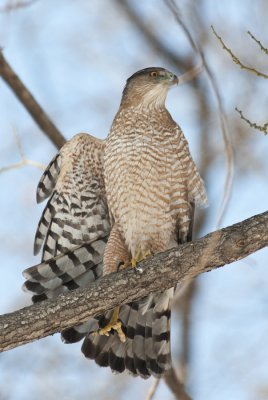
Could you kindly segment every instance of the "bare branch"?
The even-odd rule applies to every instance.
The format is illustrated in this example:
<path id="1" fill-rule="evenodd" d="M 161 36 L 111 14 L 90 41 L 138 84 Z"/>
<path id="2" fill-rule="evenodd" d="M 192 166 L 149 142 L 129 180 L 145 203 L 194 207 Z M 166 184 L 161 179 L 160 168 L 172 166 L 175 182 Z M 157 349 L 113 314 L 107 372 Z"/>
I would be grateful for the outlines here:
<path id="1" fill-rule="evenodd" d="M 27 159 L 22 159 L 20 162 L 8 165 L 0 168 L 0 173 L 6 172 L 15 169 L 19 169 L 25 166 L 32 166 L 42 171 L 44 171 L 45 167 L 43 164 Z"/>
<path id="2" fill-rule="evenodd" d="M 15 130 L 13 128 L 13 132 L 17 148 L 21 158 L 21 161 L 17 163 L 11 164 L 7 166 L 3 167 L 0 167 L 0 173 L 15 169 L 18 169 L 25 166 L 32 166 L 43 171 L 45 170 L 46 166 L 40 163 L 30 160 L 26 158 L 23 150 L 21 142 Z"/>
<path id="3" fill-rule="evenodd" d="M 93 316 L 102 314 L 106 311 L 112 309 L 117 305 L 128 303 L 146 296 L 150 293 L 164 290 L 186 281 L 200 274 L 244 258 L 250 254 L 268 245 L 268 211 L 250 218 L 244 221 L 209 234 L 203 238 L 195 241 L 156 255 L 145 260 L 139 265 L 143 270 L 143 274 L 135 274 L 132 269 L 127 269 L 114 274 L 108 275 L 84 288 L 59 295 L 56 299 L 50 300 L 35 304 L 15 312 L 0 317 L 0 351 L 4 351 L 63 330 L 81 323 Z"/>
<path id="4" fill-rule="evenodd" d="M 151 387 L 150 388 L 146 397 L 146 400 L 152 400 L 155 394 L 160 382 L 160 378 L 155 378 Z"/>
<path id="5" fill-rule="evenodd" d="M 191 400 L 191 398 L 186 392 L 184 388 L 184 386 L 179 379 L 174 368 L 172 367 L 165 373 L 164 378 L 167 385 L 175 396 L 176 399 L 181 400 Z"/>
<path id="6" fill-rule="evenodd" d="M 38 0 L 29 0 L 27 1 L 22 1 L 10 2 L 12 1 L 7 2 L 7 4 L 1 7 L 0 10 L 1 13 L 7 13 L 13 11 L 30 6 L 31 5 L 37 1 Z"/>
<path id="7" fill-rule="evenodd" d="M 19 77 L 15 73 L 11 67 L 5 59 L 0 48 L 0 74 L 4 80 L 14 93 L 31 115 L 34 120 L 40 128 L 50 139 L 59 149 L 65 143 L 65 139 L 63 136 L 46 114 L 29 91 L 21 81 Z"/>
<path id="8" fill-rule="evenodd" d="M 202 59 L 197 65 L 183 74 L 178 76 L 179 80 L 179 84 L 182 84 L 190 82 L 192 80 L 199 75 L 204 71 L 204 65 Z"/>
<path id="9" fill-rule="evenodd" d="M 250 37 L 257 43 L 262 51 L 268 55 L 268 48 L 264 47 L 260 41 L 249 31 L 247 32 Z"/>
<path id="10" fill-rule="evenodd" d="M 236 107 L 235 110 L 239 113 L 242 120 L 246 121 L 249 125 L 249 126 L 258 130 L 264 133 L 265 135 L 268 134 L 268 122 L 267 122 L 263 125 L 259 125 L 254 122 L 252 122 L 244 116 L 242 110 L 241 110 Z"/>
<path id="11" fill-rule="evenodd" d="M 212 31 L 221 44 L 224 50 L 228 53 L 229 53 L 234 63 L 240 66 L 241 69 L 245 70 L 263 78 L 268 79 L 268 75 L 261 72 L 260 72 L 254 68 L 247 66 L 241 62 L 239 58 L 236 56 L 234 54 L 231 49 L 227 47 L 221 37 L 218 35 L 213 26 L 211 26 Z"/>
<path id="12" fill-rule="evenodd" d="M 165 373 L 164 378 L 164 380 L 166 384 L 174 395 L 176 399 L 181 400 L 191 400 L 191 398 L 186 392 L 183 384 L 179 378 L 173 366 Z M 146 397 L 146 400 L 152 400 L 155 394 L 160 382 L 160 378 L 156 378 L 158 379 L 155 379 Z"/>

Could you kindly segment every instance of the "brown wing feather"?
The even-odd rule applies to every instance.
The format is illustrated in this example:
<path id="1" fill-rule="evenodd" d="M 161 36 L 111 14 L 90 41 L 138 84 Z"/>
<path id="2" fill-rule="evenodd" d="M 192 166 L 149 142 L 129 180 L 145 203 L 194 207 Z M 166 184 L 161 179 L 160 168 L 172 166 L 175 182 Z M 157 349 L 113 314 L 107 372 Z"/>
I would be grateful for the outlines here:
<path id="1" fill-rule="evenodd" d="M 42 201 L 50 196 L 39 222 L 35 238 L 34 253 L 37 254 L 42 248 L 42 263 L 24 271 L 25 281 L 23 289 L 33 293 L 33 301 L 36 302 L 55 297 L 62 292 L 85 286 L 102 275 L 102 262 L 104 250 L 110 230 L 110 225 L 103 176 L 103 150 L 106 143 L 87 134 L 78 134 L 65 144 L 49 164 L 40 180 L 37 190 L 37 202 Z M 79 337 L 81 339 L 88 330 L 88 324 L 68 330 L 63 333 L 69 341 L 73 341 Z"/>

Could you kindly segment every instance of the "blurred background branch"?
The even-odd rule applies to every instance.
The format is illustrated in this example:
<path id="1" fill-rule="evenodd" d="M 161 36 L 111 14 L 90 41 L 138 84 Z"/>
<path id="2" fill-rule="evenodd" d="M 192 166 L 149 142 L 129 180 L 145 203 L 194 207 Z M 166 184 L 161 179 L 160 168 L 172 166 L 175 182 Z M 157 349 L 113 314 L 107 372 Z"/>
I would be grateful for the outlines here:
<path id="1" fill-rule="evenodd" d="M 2 167 L 0 167 L 0 173 L 1 173 L 12 170 L 13 169 L 17 169 L 26 166 L 31 166 L 36 168 L 42 171 L 44 171 L 44 170 L 46 166 L 35 161 L 27 159 L 23 150 L 21 141 L 20 140 L 14 128 L 13 133 L 14 137 L 16 146 L 21 159 L 19 162 L 9 165 Z"/>
<path id="2" fill-rule="evenodd" d="M 55 145 L 58 149 L 65 143 L 65 139 L 38 103 L 30 92 L 22 82 L 18 76 L 11 67 L 6 60 L 3 54 L 3 50 L 0 50 L 0 75 L 5 82 L 10 88 L 16 96 L 21 102 L 30 114 L 36 123 Z"/>
<path id="3" fill-rule="evenodd" d="M 12 11 L 16 11 L 19 9 L 30 6 L 31 5 L 38 0 L 27 0 L 23 1 L 6 1 L 6 3 L 4 6 L 0 7 L 0 12 L 4 13 L 8 13 Z"/>

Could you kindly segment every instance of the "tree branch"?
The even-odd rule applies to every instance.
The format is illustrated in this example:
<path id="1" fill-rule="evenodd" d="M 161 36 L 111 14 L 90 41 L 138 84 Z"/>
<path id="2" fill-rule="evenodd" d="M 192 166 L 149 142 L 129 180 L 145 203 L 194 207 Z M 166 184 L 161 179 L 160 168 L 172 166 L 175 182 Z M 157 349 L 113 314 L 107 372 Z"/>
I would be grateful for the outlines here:
<path id="1" fill-rule="evenodd" d="M 268 134 L 268 122 L 267 122 L 262 125 L 260 125 L 254 122 L 252 122 L 244 116 L 243 111 L 239 109 L 236 107 L 235 109 L 239 114 L 242 120 L 243 120 L 248 123 L 248 125 L 252 128 L 256 129 L 264 133 L 265 135 Z"/>
<path id="2" fill-rule="evenodd" d="M 181 400 L 192 400 L 191 398 L 186 392 L 182 383 L 179 379 L 175 370 L 172 366 L 164 375 L 164 379 L 167 385 L 175 396 L 176 399 Z"/>
<path id="3" fill-rule="evenodd" d="M 55 299 L 35 304 L 20 310 L 0 317 L 0 351 L 7 350 L 43 337 L 47 336 L 83 322 L 95 315 L 99 315 L 119 304 L 128 303 L 146 296 L 151 292 L 162 291 L 173 286 L 178 282 L 183 282 L 200 274 L 244 258 L 250 254 L 268 245 L 268 211 L 236 224 L 209 234 L 203 238 L 159 254 L 145 260 L 139 266 L 144 270 L 142 274 L 134 273 L 132 269 L 127 269 L 120 272 L 108 275 L 84 288 L 60 295 Z"/>
<path id="4" fill-rule="evenodd" d="M 0 48 L 0 75 L 28 111 L 34 120 L 40 128 L 50 139 L 58 148 L 62 147 L 66 140 L 38 103 L 7 62 Z"/>
<path id="5" fill-rule="evenodd" d="M 7 2 L 6 5 L 0 7 L 0 12 L 3 13 L 8 13 L 12 11 L 16 11 L 16 10 L 27 7 L 31 5 L 37 1 L 35 0 L 30 0 L 26 1 L 16 1 L 15 3 L 10 1 L 11 2 Z"/>
<path id="6" fill-rule="evenodd" d="M 268 55 L 268 48 L 264 47 L 260 40 L 259 40 L 249 31 L 247 32 L 250 37 L 258 44 L 260 48 L 264 53 Z"/>
<path id="7" fill-rule="evenodd" d="M 263 78 L 268 79 L 268 75 L 259 71 L 254 68 L 248 66 L 241 62 L 239 58 L 233 53 L 231 49 L 226 46 L 222 38 L 218 35 L 213 26 L 211 26 L 212 31 L 221 44 L 223 48 L 231 57 L 234 63 L 238 65 L 242 70 L 245 70 Z"/>

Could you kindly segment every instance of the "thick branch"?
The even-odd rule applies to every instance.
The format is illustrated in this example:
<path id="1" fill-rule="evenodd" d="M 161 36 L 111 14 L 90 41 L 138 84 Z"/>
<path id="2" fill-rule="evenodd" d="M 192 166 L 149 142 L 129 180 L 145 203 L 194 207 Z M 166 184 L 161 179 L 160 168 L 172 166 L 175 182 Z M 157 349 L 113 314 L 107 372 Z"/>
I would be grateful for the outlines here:
<path id="1" fill-rule="evenodd" d="M 0 75 L 28 111 L 34 120 L 40 128 L 50 139 L 59 149 L 65 143 L 65 139 L 60 132 L 49 118 L 43 109 L 42 109 L 33 96 L 25 86 L 7 62 L 0 48 Z"/>
<path id="2" fill-rule="evenodd" d="M 203 238 L 159 254 L 145 260 L 140 265 L 144 270 L 143 274 L 134 273 L 130 268 L 117 273 L 106 276 L 85 288 L 62 294 L 55 299 L 41 302 L 12 313 L 0 316 L 0 350 L 7 350 L 32 341 L 52 334 L 85 321 L 91 316 L 101 314 L 119 304 L 126 303 L 139 299 L 154 291 L 162 291 L 199 274 L 214 269 L 241 259 L 268 245 L 268 211 L 250 218 L 244 221 L 209 234 Z"/>

